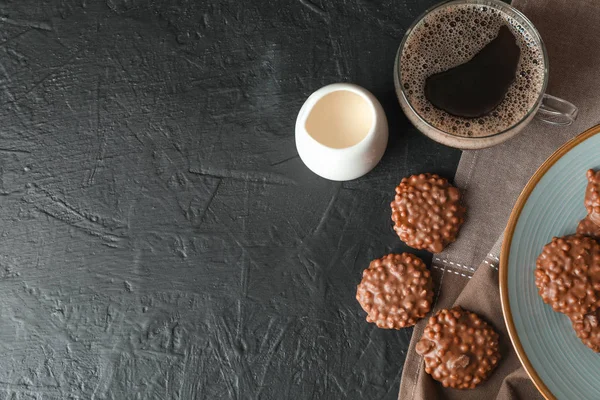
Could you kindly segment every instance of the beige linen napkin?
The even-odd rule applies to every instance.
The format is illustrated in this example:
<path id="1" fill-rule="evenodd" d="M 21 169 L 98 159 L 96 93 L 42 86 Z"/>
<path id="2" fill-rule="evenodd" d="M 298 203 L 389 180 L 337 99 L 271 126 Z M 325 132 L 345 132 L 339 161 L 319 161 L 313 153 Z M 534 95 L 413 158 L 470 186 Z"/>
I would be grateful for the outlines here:
<path id="1" fill-rule="evenodd" d="M 547 47 L 550 63 L 550 76 L 548 93 L 572 102 L 580 108 L 578 120 L 569 127 L 556 127 L 534 120 L 521 134 L 505 143 L 489 149 L 463 152 L 454 182 L 463 189 L 468 210 L 467 220 L 461 230 L 458 240 L 442 253 L 435 255 L 432 264 L 432 274 L 437 284 L 434 311 L 457 305 L 478 313 L 491 323 L 500 334 L 502 361 L 487 382 L 472 390 L 445 389 L 424 371 L 422 358 L 413 349 L 422 335 L 426 318 L 416 325 L 404 367 L 399 394 L 399 400 L 416 399 L 525 399 L 530 400 L 542 398 L 520 364 L 510 342 L 501 311 L 498 283 L 498 257 L 502 239 L 502 234 L 515 201 L 528 180 L 547 157 L 568 140 L 600 121 L 600 2 L 593 0 L 515 0 L 512 4 L 526 15 L 538 29 Z"/>

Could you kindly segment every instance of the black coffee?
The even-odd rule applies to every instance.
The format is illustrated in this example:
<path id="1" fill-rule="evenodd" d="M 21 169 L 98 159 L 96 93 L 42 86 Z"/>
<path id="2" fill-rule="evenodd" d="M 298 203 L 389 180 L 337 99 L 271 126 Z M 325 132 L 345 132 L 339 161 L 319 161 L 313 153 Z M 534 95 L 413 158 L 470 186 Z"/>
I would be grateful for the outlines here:
<path id="1" fill-rule="evenodd" d="M 489 43 L 470 60 L 453 68 L 430 76 L 426 79 L 424 92 L 425 98 L 438 108 L 452 115 L 467 118 L 475 118 L 484 116 L 490 113 L 503 101 L 510 86 L 514 81 L 520 56 L 520 49 L 516 43 L 516 39 L 507 26 L 502 26 L 497 37 Z"/>
<path id="2" fill-rule="evenodd" d="M 504 131 L 519 122 L 535 104 L 542 89 L 544 77 L 544 62 L 541 50 L 528 32 L 507 14 L 494 8 L 477 5 L 447 5 L 433 11 L 417 24 L 405 43 L 400 61 L 401 82 L 410 104 L 424 120 L 437 128 L 450 133 L 467 136 L 487 136 Z"/>

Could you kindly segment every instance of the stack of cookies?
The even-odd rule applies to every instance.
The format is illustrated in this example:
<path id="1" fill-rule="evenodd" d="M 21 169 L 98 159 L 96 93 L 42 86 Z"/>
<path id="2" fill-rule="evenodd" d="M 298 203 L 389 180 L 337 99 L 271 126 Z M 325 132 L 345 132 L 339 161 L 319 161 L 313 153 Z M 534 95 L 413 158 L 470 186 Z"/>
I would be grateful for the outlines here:
<path id="1" fill-rule="evenodd" d="M 537 260 L 535 274 L 535 283 L 542 299 L 556 311 L 566 314 L 570 319 L 575 332 L 584 344 L 596 352 L 600 352 L 600 196 L 600 171 L 596 172 L 590 169 L 587 173 L 588 184 L 584 201 L 588 214 L 579 224 L 576 234 L 563 237 L 554 237 L 550 243 L 546 244 Z"/>
<path id="2" fill-rule="evenodd" d="M 442 309 L 429 319 L 423 335 L 416 347 L 416 351 L 423 356 L 425 371 L 444 386 L 462 389 L 474 388 L 486 379 L 495 368 L 500 358 L 498 335 L 490 325 L 474 313 L 455 306 L 451 309 Z M 399 329 L 413 325 L 431 311 L 434 294 L 430 271 L 419 257 L 408 253 L 386 255 L 371 262 L 368 268 L 364 270 L 362 280 L 357 288 L 356 298 L 366 313 L 366 320 L 384 329 Z M 411 247 L 437 253 L 455 241 L 467 211 L 463 205 L 460 191 L 445 179 L 435 174 L 419 174 L 404 178 L 396 188 L 396 194 L 391 206 L 394 229 L 402 241 Z"/>

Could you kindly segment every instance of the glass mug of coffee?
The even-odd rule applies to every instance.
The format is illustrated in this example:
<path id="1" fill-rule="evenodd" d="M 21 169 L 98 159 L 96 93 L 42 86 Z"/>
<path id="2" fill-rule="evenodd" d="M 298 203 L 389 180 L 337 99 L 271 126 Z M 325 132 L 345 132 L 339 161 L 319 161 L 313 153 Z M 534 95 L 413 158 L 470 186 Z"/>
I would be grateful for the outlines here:
<path id="1" fill-rule="evenodd" d="M 535 117 L 554 125 L 569 125 L 577 116 L 577 108 L 567 101 L 545 94 L 548 78 L 548 57 L 543 41 L 533 24 L 521 13 L 509 5 L 495 0 L 459 0 L 442 3 L 425 12 L 407 31 L 398 50 L 394 70 L 395 87 L 402 109 L 412 123 L 424 134 L 436 141 L 449 146 L 464 149 L 478 149 L 492 146 L 508 140 L 524 128 Z"/>

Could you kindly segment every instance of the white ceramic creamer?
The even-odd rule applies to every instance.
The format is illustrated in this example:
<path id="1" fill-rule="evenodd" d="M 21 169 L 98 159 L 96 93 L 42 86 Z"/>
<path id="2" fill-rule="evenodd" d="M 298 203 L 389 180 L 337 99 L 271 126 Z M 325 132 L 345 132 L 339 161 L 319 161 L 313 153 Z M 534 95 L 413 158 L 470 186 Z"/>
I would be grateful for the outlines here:
<path id="1" fill-rule="evenodd" d="M 345 181 L 355 179 L 365 174 L 375 167 L 382 157 L 386 149 L 388 137 L 388 126 L 386 116 L 380 103 L 369 91 L 356 85 L 343 83 L 327 85 L 313 93 L 303 105 L 296 120 L 295 135 L 297 149 L 300 157 L 307 167 L 315 173 L 324 178 L 337 181 Z"/>

